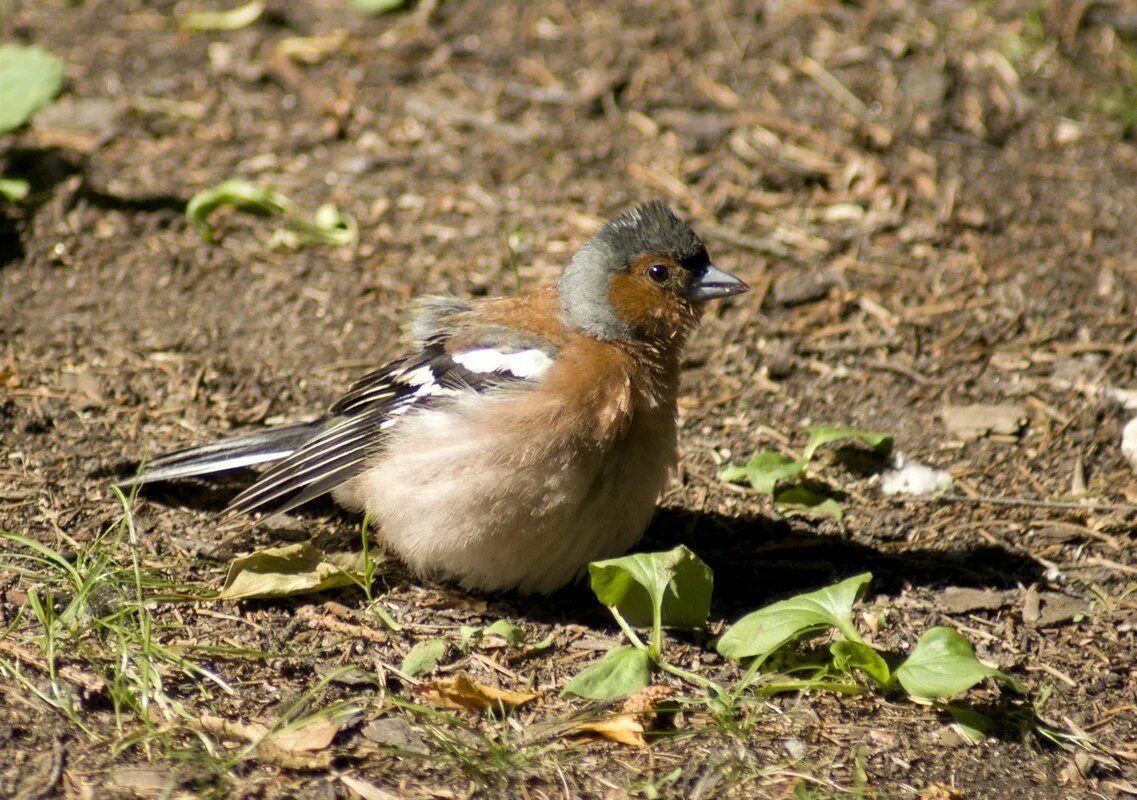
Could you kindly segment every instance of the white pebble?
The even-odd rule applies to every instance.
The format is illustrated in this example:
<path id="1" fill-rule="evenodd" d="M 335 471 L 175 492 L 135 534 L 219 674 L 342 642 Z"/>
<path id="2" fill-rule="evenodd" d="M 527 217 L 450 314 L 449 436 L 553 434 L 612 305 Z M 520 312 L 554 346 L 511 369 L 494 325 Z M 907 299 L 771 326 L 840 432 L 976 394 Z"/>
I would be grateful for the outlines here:
<path id="1" fill-rule="evenodd" d="M 1121 438 L 1120 449 L 1125 458 L 1129 461 L 1130 465 L 1137 469 L 1137 417 L 1129 421 L 1123 429 Z"/>
<path id="2" fill-rule="evenodd" d="M 952 479 L 949 473 L 917 462 L 908 462 L 902 454 L 897 453 L 894 458 L 894 468 L 881 474 L 881 491 L 887 495 L 934 496 L 948 491 L 952 485 Z"/>

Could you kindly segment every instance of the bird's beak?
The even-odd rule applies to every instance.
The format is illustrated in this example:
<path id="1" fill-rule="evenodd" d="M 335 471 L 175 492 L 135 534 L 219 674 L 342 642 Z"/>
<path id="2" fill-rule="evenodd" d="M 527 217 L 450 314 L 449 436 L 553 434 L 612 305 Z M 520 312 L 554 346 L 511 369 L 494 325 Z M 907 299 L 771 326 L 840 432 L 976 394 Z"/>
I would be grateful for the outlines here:
<path id="1" fill-rule="evenodd" d="M 705 302 L 710 300 L 728 297 L 749 291 L 749 286 L 738 278 L 717 268 L 712 265 L 708 265 L 707 269 L 699 281 L 688 290 L 688 300 L 692 302 Z"/>

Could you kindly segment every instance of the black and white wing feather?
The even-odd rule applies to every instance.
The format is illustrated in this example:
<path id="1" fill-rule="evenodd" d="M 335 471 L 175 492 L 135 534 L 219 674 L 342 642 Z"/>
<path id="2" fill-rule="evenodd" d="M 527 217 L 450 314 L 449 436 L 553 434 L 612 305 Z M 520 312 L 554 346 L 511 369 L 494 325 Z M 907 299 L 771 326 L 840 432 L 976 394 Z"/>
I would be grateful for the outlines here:
<path id="1" fill-rule="evenodd" d="M 552 362 L 548 345 L 474 347 L 451 353 L 445 340 L 439 339 L 429 342 L 415 354 L 393 362 L 363 377 L 329 409 L 328 415 L 305 442 L 231 502 L 230 509 L 240 512 L 286 512 L 326 493 L 365 470 L 370 459 L 382 451 L 386 439 L 405 413 L 429 409 L 441 402 L 468 392 L 480 393 L 503 386 L 536 382 Z"/>

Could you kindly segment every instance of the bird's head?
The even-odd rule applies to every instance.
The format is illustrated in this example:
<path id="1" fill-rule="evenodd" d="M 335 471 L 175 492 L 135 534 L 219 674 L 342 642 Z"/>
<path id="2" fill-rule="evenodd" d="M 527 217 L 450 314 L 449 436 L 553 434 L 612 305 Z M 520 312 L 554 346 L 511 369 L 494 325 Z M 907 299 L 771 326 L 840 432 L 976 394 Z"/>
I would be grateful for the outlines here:
<path id="1" fill-rule="evenodd" d="M 568 325 L 600 340 L 681 340 L 697 321 L 704 302 L 741 293 L 749 288 L 743 281 L 714 267 L 700 238 L 667 205 L 653 201 L 626 212 L 604 224 L 575 254 L 558 285 L 563 314 Z"/>

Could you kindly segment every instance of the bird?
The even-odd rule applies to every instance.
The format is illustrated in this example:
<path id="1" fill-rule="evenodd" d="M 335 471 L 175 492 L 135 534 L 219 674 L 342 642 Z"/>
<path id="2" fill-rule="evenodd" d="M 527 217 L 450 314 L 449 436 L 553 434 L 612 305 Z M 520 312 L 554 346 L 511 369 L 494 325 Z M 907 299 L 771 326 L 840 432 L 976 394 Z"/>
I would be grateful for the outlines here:
<path id="1" fill-rule="evenodd" d="M 144 464 L 124 485 L 168 481 L 250 467 L 262 468 L 259 477 L 230 501 L 227 514 L 282 514 L 326 494 L 348 510 L 365 513 L 381 546 L 420 576 L 452 580 L 468 590 L 546 595 L 583 576 L 590 562 L 622 555 L 642 539 L 669 474 L 677 464 L 677 405 L 682 350 L 708 302 L 747 292 L 747 283 L 713 265 L 701 238 L 667 204 L 653 200 L 607 220 L 572 256 L 557 283 L 527 293 L 468 301 L 452 295 L 428 295 L 413 301 L 407 332 L 413 345 L 406 354 L 363 376 L 319 418 L 172 452 Z"/>

